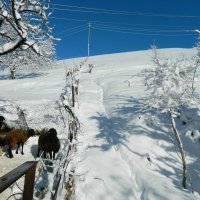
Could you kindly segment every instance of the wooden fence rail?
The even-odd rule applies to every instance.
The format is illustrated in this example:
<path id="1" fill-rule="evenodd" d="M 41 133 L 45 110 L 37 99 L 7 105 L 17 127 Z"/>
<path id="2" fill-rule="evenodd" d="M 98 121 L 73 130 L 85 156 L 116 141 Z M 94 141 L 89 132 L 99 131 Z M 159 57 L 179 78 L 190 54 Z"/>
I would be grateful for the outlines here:
<path id="1" fill-rule="evenodd" d="M 0 178 L 0 193 L 1 193 L 6 189 L 20 178 L 25 174 L 24 188 L 23 193 L 23 200 L 32 200 L 33 198 L 34 183 L 36 166 L 37 165 L 37 161 L 30 161 L 26 162 L 21 165 L 8 173 L 1 177 Z"/>

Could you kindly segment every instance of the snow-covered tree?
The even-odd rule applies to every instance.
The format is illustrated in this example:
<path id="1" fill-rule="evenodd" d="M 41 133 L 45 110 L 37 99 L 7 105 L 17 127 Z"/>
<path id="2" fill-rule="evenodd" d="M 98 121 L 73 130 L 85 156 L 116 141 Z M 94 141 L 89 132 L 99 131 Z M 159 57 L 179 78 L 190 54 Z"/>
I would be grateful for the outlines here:
<path id="1" fill-rule="evenodd" d="M 0 47 L 0 68 L 10 68 L 12 77 L 14 72 L 13 69 L 18 71 L 21 69 L 33 69 L 47 67 L 55 57 L 54 39 L 51 35 L 52 30 L 48 25 L 46 14 L 47 7 L 45 5 L 46 1 L 32 0 L 11 0 L 10 2 L 1 0 L 0 7 Z"/>
<path id="2" fill-rule="evenodd" d="M 40 69 L 46 69 L 51 66 L 52 63 L 55 59 L 55 51 L 53 41 L 49 39 L 50 40 L 46 40 L 38 42 L 38 46 L 40 47 L 40 51 L 46 53 L 43 53 L 43 56 L 36 54 L 32 49 L 22 50 L 16 50 L 8 54 L 7 54 L 0 56 L 0 69 L 2 70 L 6 68 L 10 69 L 11 75 L 12 78 L 13 67 L 15 69 L 15 73 L 16 73 L 22 70 L 29 70 L 34 71 Z"/>
<path id="3" fill-rule="evenodd" d="M 0 39 L 1 37 L 0 44 L 0 55 L 4 55 L 14 51 L 18 49 L 19 50 L 32 49 L 36 54 L 43 55 L 44 52 L 41 51 L 37 42 L 41 41 L 41 38 L 46 39 L 51 37 L 51 28 L 48 27 L 46 11 L 48 8 L 45 0 L 42 1 L 38 0 L 12 0 L 8 1 L 2 0 L 0 2 Z"/>
<path id="4" fill-rule="evenodd" d="M 198 40 L 195 47 L 196 51 L 196 53 L 194 57 L 193 58 L 194 66 L 193 75 L 193 79 L 192 88 L 194 88 L 195 80 L 195 76 L 196 78 L 198 71 L 199 66 L 200 68 L 200 31 L 196 30 L 197 33 L 199 34 L 198 39 Z"/>
<path id="5" fill-rule="evenodd" d="M 168 113 L 171 123 L 173 132 L 176 139 L 177 143 L 181 156 L 183 169 L 183 173 L 182 186 L 186 189 L 187 172 L 187 168 L 183 146 L 180 136 L 175 123 L 174 117 L 176 117 L 181 106 L 189 106 L 196 97 L 194 93 L 193 81 L 195 66 L 190 63 L 189 61 L 184 59 L 174 60 L 166 59 L 168 60 L 162 60 L 159 56 L 157 51 L 155 47 L 153 47 L 154 56 L 153 57 L 153 64 L 152 68 L 149 68 L 144 71 L 144 78 L 148 93 L 147 97 L 146 102 L 152 109 L 156 109 L 157 113 Z"/>

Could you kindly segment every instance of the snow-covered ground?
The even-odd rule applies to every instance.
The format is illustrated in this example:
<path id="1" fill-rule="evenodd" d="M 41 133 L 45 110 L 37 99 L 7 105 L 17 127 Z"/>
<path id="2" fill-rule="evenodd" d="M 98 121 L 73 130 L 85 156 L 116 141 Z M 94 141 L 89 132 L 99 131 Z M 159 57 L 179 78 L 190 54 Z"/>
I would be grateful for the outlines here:
<path id="1" fill-rule="evenodd" d="M 181 179 L 182 171 L 181 162 L 178 156 L 172 140 L 172 132 L 166 116 L 162 116 L 160 120 L 156 119 L 152 114 L 145 111 L 143 103 L 143 98 L 145 95 L 145 90 L 140 73 L 143 69 L 151 66 L 152 51 L 139 51 L 124 53 L 90 57 L 81 70 L 79 92 L 79 101 L 76 111 L 81 122 L 82 126 L 81 132 L 78 137 L 77 150 L 73 156 L 70 165 L 75 168 L 75 198 L 81 200 L 170 200 L 174 199 L 179 200 L 195 200 L 200 199 L 200 179 L 199 175 L 200 157 L 200 143 L 194 141 L 186 135 L 182 134 L 186 155 L 186 159 L 189 164 L 189 168 L 192 181 L 192 187 L 188 186 L 189 190 L 183 190 L 181 186 Z M 53 127 L 57 129 L 59 138 L 62 139 L 66 138 L 65 129 L 56 103 L 64 89 L 65 85 L 65 68 L 77 64 L 85 58 L 77 58 L 58 62 L 56 66 L 48 71 L 33 74 L 22 77 L 18 80 L 7 80 L 6 72 L 0 76 L 0 113 L 11 123 L 15 123 L 17 119 L 16 108 L 17 104 L 25 111 L 28 123 L 30 127 L 35 128 Z M 29 139 L 25 147 L 25 155 L 14 155 L 13 160 L 1 155 L 0 159 L 1 167 L 0 176 L 4 174 L 25 161 L 35 159 L 37 147 L 37 136 Z M 180 57 L 182 54 L 191 55 L 195 51 L 192 49 L 165 49 L 158 51 L 163 55 L 172 58 Z M 88 64 L 93 64 L 94 67 L 92 73 L 87 73 Z M 187 130 L 187 126 L 182 127 L 181 122 L 179 127 L 183 134 Z M 4 193 L 0 195 L 0 199 L 5 199 Z M 191 191 L 191 187 L 195 191 L 193 195 Z M 150 163 L 147 158 L 151 159 Z"/>

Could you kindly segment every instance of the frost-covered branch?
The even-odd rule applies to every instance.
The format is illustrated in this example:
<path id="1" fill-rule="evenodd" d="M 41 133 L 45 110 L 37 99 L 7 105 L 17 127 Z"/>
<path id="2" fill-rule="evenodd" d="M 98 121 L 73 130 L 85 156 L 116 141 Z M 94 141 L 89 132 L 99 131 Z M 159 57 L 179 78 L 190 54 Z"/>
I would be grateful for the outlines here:
<path id="1" fill-rule="evenodd" d="M 7 54 L 14 51 L 20 47 L 20 46 L 24 44 L 26 40 L 24 39 L 20 39 L 14 42 L 7 42 L 6 44 L 0 45 L 0 56 L 3 55 Z"/>
<path id="2" fill-rule="evenodd" d="M 36 53 L 41 55 L 40 52 L 39 47 L 36 48 L 38 41 L 45 36 L 45 39 L 51 38 L 52 40 L 51 33 L 52 29 L 48 25 L 46 10 L 48 9 L 45 5 L 46 0 L 42 1 L 36 0 L 11 0 L 10 3 L 6 1 L 2 0 L 0 2 L 0 36 L 2 40 L 0 46 L 0 55 L 5 55 L 22 48 L 23 45 L 29 46 Z"/>

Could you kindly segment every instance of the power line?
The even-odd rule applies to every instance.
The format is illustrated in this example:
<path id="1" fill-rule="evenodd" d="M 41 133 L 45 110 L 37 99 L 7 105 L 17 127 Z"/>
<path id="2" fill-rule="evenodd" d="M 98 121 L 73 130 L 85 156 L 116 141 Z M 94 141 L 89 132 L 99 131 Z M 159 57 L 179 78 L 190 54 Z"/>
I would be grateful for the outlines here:
<path id="1" fill-rule="evenodd" d="M 78 30 L 68 34 L 60 38 L 60 39 L 64 39 L 68 37 L 69 36 L 74 35 L 80 32 L 82 32 L 88 29 L 89 28 L 84 28 L 79 30 Z"/>
<path id="2" fill-rule="evenodd" d="M 111 29 L 116 31 L 131 32 L 150 32 L 155 34 L 155 32 L 158 33 L 179 33 L 190 32 L 194 32 L 190 29 L 191 30 L 175 29 L 177 30 L 173 29 L 172 30 L 170 29 L 152 29 L 148 28 L 134 27 L 129 27 L 108 25 L 106 23 L 104 24 L 103 22 L 99 23 L 93 22 L 94 23 L 90 23 L 92 24 L 93 28 L 106 29 Z M 80 26 L 74 27 L 70 29 L 63 30 L 62 32 L 64 32 L 79 28 L 80 27 L 81 27 L 86 25 L 82 25 Z M 84 21 L 85 23 L 85 20 Z"/>
<path id="3" fill-rule="evenodd" d="M 58 35 L 65 32 L 71 32 L 72 30 L 72 32 L 77 29 L 79 29 L 87 26 L 86 25 L 85 23 L 84 25 L 82 25 L 70 28 L 62 30 L 62 31 L 54 33 L 54 34 Z"/>
<path id="4" fill-rule="evenodd" d="M 103 21 L 91 21 L 98 24 L 103 24 L 101 23 L 105 24 L 116 25 L 120 25 L 135 26 L 139 26 L 154 27 L 159 27 L 174 28 L 194 28 L 194 26 L 188 26 L 174 25 L 173 27 L 173 25 L 153 24 L 135 24 L 125 23 L 115 22 L 111 22 L 105 21 L 107 22 Z"/>
<path id="5" fill-rule="evenodd" d="M 195 33 L 191 30 L 171 30 L 153 29 L 143 28 L 133 27 L 129 28 L 131 27 L 114 26 L 101 23 L 89 23 L 89 33 L 91 28 L 95 30 L 107 31 L 112 32 L 127 34 L 137 35 L 156 36 L 163 36 L 167 37 L 167 36 L 171 37 L 184 36 L 191 36 L 195 34 Z M 85 24 L 74 27 L 66 29 L 60 32 L 54 34 L 62 34 L 58 37 L 66 38 L 65 37 L 76 34 L 82 31 L 87 30 L 86 24 Z M 68 33 L 64 35 L 63 34 L 60 33 L 63 33 L 66 32 Z M 188 32 L 192 32 L 194 33 L 190 34 Z M 65 36 L 63 37 L 62 36 L 62 35 Z M 188 33 L 187 35 L 186 32 Z"/>
<path id="6" fill-rule="evenodd" d="M 162 36 L 169 37 L 167 36 L 171 37 L 175 37 L 186 36 L 191 36 L 195 34 L 166 34 L 154 33 L 150 33 L 136 32 L 126 31 L 114 30 L 102 28 L 93 28 L 92 26 L 92 29 L 105 31 L 112 32 L 122 33 L 135 35 L 139 35 L 154 36 Z"/>
<path id="7" fill-rule="evenodd" d="M 77 12 L 89 13 L 102 14 L 120 15 L 133 16 L 138 16 L 155 17 L 160 17 L 177 18 L 200 18 L 200 16 L 192 16 L 176 15 L 159 14 L 147 13 L 131 12 L 130 13 L 122 12 L 118 11 L 120 12 L 108 11 L 110 12 L 102 11 L 86 10 L 77 9 L 65 8 L 49 8 L 49 9 L 62 11 Z"/>
<path id="8" fill-rule="evenodd" d="M 70 18 L 56 17 L 48 17 L 51 19 L 56 19 L 60 20 L 71 21 L 84 22 L 88 22 L 88 20 L 74 19 Z"/>
<path id="9" fill-rule="evenodd" d="M 157 27 L 174 28 L 193 28 L 193 29 L 196 27 L 192 26 L 182 26 L 178 25 L 174 26 L 167 25 L 155 24 L 156 25 L 150 24 L 134 24 L 126 23 L 114 22 L 102 21 L 96 20 L 76 19 L 72 18 L 56 17 L 49 17 L 50 19 L 54 19 L 68 21 L 85 22 L 89 22 L 89 21 L 94 24 L 94 23 L 97 24 L 103 24 L 114 25 L 131 26 L 140 26 L 153 27 Z"/>
<path id="10" fill-rule="evenodd" d="M 93 25 L 93 29 L 95 27 L 100 28 L 98 27 L 102 28 L 106 28 L 110 29 L 109 28 L 118 30 L 137 31 L 141 31 L 156 32 L 164 32 L 168 33 L 171 32 L 176 33 L 180 32 L 178 33 L 183 32 L 192 32 L 192 30 L 169 30 L 155 29 L 139 28 L 135 27 L 137 28 L 130 28 L 124 27 L 114 26 L 99 24 L 94 23 Z"/>
<path id="11" fill-rule="evenodd" d="M 139 12 L 132 12 L 116 10 L 106 9 L 102 9 L 91 7 L 87 7 L 75 6 L 60 4 L 54 4 L 50 3 L 50 5 L 53 5 L 54 7 L 49 9 L 58 10 L 68 11 L 75 12 L 86 12 L 93 13 L 106 14 L 123 15 L 134 15 L 143 16 L 160 17 L 178 18 L 200 18 L 200 16 L 190 15 L 183 15 L 165 14 L 157 14 L 153 13 Z M 65 8 L 59 8 L 55 7 L 55 6 L 58 6 L 63 7 Z"/>

